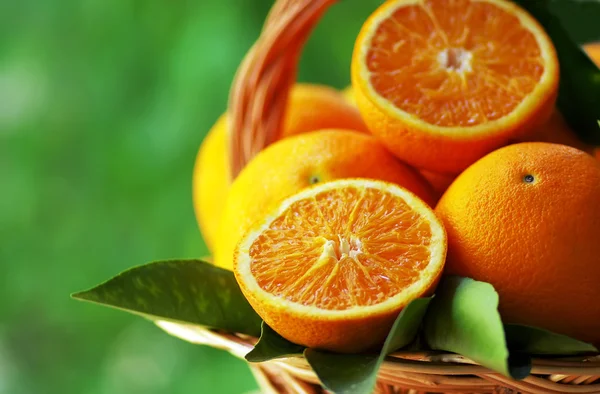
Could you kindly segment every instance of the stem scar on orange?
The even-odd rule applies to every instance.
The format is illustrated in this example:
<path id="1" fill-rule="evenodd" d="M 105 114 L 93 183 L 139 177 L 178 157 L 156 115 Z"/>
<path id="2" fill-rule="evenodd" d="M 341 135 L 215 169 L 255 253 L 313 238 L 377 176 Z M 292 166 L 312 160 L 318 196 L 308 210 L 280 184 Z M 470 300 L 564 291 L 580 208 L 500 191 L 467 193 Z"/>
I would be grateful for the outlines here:
<path id="1" fill-rule="evenodd" d="M 550 116 L 556 100 L 559 78 L 559 65 L 553 44 L 547 34 L 534 18 L 514 3 L 503 0 L 392 0 L 386 2 L 372 14 L 363 26 L 356 41 L 352 61 L 352 83 L 357 104 L 370 130 L 397 156 L 415 167 L 445 173 L 458 173 L 486 154 L 540 125 Z"/>
<path id="2" fill-rule="evenodd" d="M 600 244 L 597 239 L 600 232 L 600 163 L 591 156 L 579 150 L 562 145 L 545 143 L 521 143 L 502 148 L 484 157 L 459 175 L 442 197 L 436 208 L 436 212 L 445 225 L 448 236 L 447 272 L 491 283 L 500 295 L 499 310 L 505 322 L 537 326 L 595 344 L 600 344 Z"/>
<path id="3" fill-rule="evenodd" d="M 256 311 L 275 331 L 290 341 L 313 348 L 350 353 L 373 349 L 382 344 L 399 312 L 413 299 L 432 294 L 442 272 L 446 253 L 446 236 L 444 228 L 429 206 L 407 190 L 386 182 L 363 179 L 346 179 L 323 183 L 304 190 L 288 198 L 265 216 L 242 239 L 235 251 L 234 273 L 243 293 Z"/>

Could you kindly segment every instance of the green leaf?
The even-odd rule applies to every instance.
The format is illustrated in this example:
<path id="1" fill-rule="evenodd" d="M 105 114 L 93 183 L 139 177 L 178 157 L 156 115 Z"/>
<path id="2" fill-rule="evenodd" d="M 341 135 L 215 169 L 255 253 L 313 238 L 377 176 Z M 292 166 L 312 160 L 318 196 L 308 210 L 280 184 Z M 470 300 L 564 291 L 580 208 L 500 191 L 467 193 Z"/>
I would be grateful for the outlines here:
<path id="1" fill-rule="evenodd" d="M 600 70 L 573 40 L 562 24 L 558 16 L 552 13 L 549 2 L 536 0 L 517 0 L 519 4 L 533 15 L 545 29 L 552 40 L 556 49 L 560 64 L 560 84 L 557 105 L 571 127 L 583 141 L 591 144 L 600 145 L 600 132 L 596 123 L 600 116 Z M 568 7 L 578 7 L 577 2 L 571 1 Z M 600 2 L 596 2 L 595 8 L 600 7 Z M 586 7 L 593 6 L 591 2 Z"/>
<path id="2" fill-rule="evenodd" d="M 564 26 L 568 31 L 570 36 L 579 44 L 600 40 L 600 31 L 597 26 L 600 16 L 600 5 L 598 0 L 550 0 L 549 7 L 553 14 L 559 17 Z"/>
<path id="3" fill-rule="evenodd" d="M 372 393 L 376 382 L 377 374 L 383 358 L 379 355 L 375 354 L 371 355 L 351 354 L 346 355 L 323 352 L 312 349 L 306 349 L 304 355 L 307 360 L 319 378 L 323 386 L 335 394 Z"/>
<path id="4" fill-rule="evenodd" d="M 117 308 L 155 320 L 159 319 L 200 325 L 212 328 L 258 336 L 260 332 L 261 320 L 248 303 L 241 292 L 232 272 L 198 260 L 174 260 L 156 262 L 132 268 L 89 290 L 72 294 L 73 298 Z"/>
<path id="5" fill-rule="evenodd" d="M 282 337 L 263 321 L 262 326 L 262 332 L 259 340 L 255 346 L 245 357 L 248 362 L 262 362 L 278 358 L 303 355 L 302 354 L 305 348 L 304 346 L 294 344 Z"/>
<path id="6" fill-rule="evenodd" d="M 409 303 L 401 312 L 394 323 L 379 354 L 355 354 L 351 355 L 330 353 L 306 348 L 304 355 L 324 386 L 331 391 L 338 394 L 371 393 L 374 389 L 379 368 L 385 357 L 389 354 L 411 343 L 417 334 L 422 321 L 432 297 L 416 299 Z"/>
<path id="7" fill-rule="evenodd" d="M 598 349 L 592 345 L 569 337 L 564 335 L 558 334 L 539 328 L 522 325 L 506 324 L 505 329 L 508 346 L 511 351 L 535 355 L 559 355 L 563 356 L 570 355 L 590 354 L 597 353 Z"/>
<path id="8" fill-rule="evenodd" d="M 435 298 L 428 309 L 424 322 L 424 334 L 427 344 L 433 349 L 454 352 L 465 356 L 493 370 L 516 379 L 522 379 L 530 373 L 531 366 L 528 357 L 517 354 L 510 354 L 506 343 L 504 329 L 498 309 L 498 295 L 492 285 L 467 278 L 452 276 L 443 278 L 437 290 Z"/>

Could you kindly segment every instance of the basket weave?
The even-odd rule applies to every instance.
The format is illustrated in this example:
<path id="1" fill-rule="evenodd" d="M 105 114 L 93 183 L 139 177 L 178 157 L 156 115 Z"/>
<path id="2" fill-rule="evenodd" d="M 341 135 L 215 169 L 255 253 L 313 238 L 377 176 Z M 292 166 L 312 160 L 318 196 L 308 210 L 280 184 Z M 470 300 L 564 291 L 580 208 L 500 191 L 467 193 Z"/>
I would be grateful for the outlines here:
<path id="1" fill-rule="evenodd" d="M 278 139 L 286 107 L 289 89 L 296 80 L 297 66 L 303 45 L 320 17 L 336 0 L 276 0 L 266 19 L 261 34 L 240 65 L 231 88 L 229 100 L 229 143 L 231 179 L 261 150 Z M 536 393 L 600 393 L 600 357 L 540 359 L 533 360 L 532 375 L 521 381 L 514 381 L 459 355 L 434 352 L 398 352 L 388 357 L 380 367 L 376 393 Z M 264 393 L 325 393 L 305 359 L 297 357 L 249 365 Z M 192 342 L 223 349 L 242 359 L 254 345 L 257 339 L 164 322 L 158 322 L 159 326 L 171 334 Z"/>
<path id="2" fill-rule="evenodd" d="M 523 380 L 517 381 L 507 378 L 464 357 L 454 354 L 435 352 L 400 352 L 392 353 L 380 367 L 375 393 L 383 394 L 460 393 L 476 394 L 509 393 L 529 393 L 534 394 L 557 393 L 600 393 L 600 356 L 571 358 L 539 358 L 532 361 L 532 374 Z M 320 385 L 317 377 L 303 357 L 292 357 L 249 365 L 264 394 L 317 394 L 326 392 Z M 242 359 L 253 347 L 258 339 L 249 337 L 219 332 L 191 325 L 186 325 L 164 321 L 158 321 L 157 325 L 170 334 L 192 343 L 206 345 L 225 350 Z"/>

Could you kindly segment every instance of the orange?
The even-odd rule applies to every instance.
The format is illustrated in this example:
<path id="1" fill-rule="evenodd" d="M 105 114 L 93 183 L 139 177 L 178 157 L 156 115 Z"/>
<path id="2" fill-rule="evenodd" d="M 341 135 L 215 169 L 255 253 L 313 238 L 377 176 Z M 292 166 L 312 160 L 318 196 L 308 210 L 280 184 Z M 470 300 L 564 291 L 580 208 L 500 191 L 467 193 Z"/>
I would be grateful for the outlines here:
<path id="1" fill-rule="evenodd" d="M 594 152 L 594 146 L 586 144 L 578 138 L 576 134 L 568 125 L 566 121 L 557 108 L 548 120 L 541 126 L 535 129 L 531 134 L 519 139 L 520 142 L 536 141 L 539 142 L 548 142 L 567 145 L 574 147 L 589 153 Z M 583 46 L 584 50 L 595 63 L 600 67 L 600 42 L 596 43 L 590 43 Z"/>
<path id="2" fill-rule="evenodd" d="M 350 104 L 355 105 L 356 105 L 356 101 L 355 99 L 353 89 L 351 84 L 344 89 L 341 92 L 344 97 Z"/>
<path id="3" fill-rule="evenodd" d="M 502 148 L 486 156 L 467 169 L 453 182 L 436 207 L 436 212 L 444 224 L 448 235 L 448 252 L 446 272 L 489 282 L 496 288 L 500 297 L 500 312 L 505 322 L 537 326 L 596 344 L 600 343 L 600 244 L 600 164 L 591 156 L 579 150 L 562 145 L 543 143 L 521 143 Z"/>
<path id="4" fill-rule="evenodd" d="M 443 227 L 431 209 L 422 201 L 405 189 L 384 182 L 362 179 L 330 181 L 302 191 L 290 197 L 263 216 L 242 239 L 235 251 L 234 273 L 242 291 L 254 309 L 271 328 L 290 341 L 313 348 L 352 353 L 370 350 L 382 344 L 399 312 L 412 300 L 432 293 L 441 275 L 446 252 L 446 237 Z"/>
<path id="5" fill-rule="evenodd" d="M 593 62 L 599 67 L 600 67 L 600 42 L 595 42 L 593 43 L 589 43 L 584 45 L 583 48 L 584 50 Z"/>
<path id="6" fill-rule="evenodd" d="M 193 196 L 194 208 L 198 223 L 209 250 L 213 250 L 216 242 L 216 236 L 230 182 L 227 139 L 227 115 L 223 114 L 209 132 L 202 143 L 196 159 L 193 177 Z M 357 109 L 347 103 L 341 93 L 332 88 L 323 85 L 297 84 L 292 88 L 282 131 L 282 138 L 298 134 L 325 128 L 342 128 L 359 131 L 367 131 Z"/>
<path id="7" fill-rule="evenodd" d="M 425 170 L 420 170 L 421 175 L 429 182 L 437 196 L 440 197 L 456 177 L 456 175 L 443 174 L 431 171 Z M 347 101 L 356 106 L 352 84 L 343 89 L 342 93 L 347 100 Z"/>
<path id="8" fill-rule="evenodd" d="M 457 176 L 458 175 L 453 175 L 437 173 L 432 171 L 424 170 L 420 170 L 421 175 L 425 178 L 432 187 L 434 191 L 438 198 L 442 196 L 447 189 Z"/>
<path id="9" fill-rule="evenodd" d="M 434 202 L 433 193 L 429 185 L 415 170 L 399 161 L 390 153 L 371 135 L 344 130 L 325 130 L 316 132 L 307 133 L 284 139 L 268 147 L 251 160 L 238 176 L 231 186 L 220 225 L 217 244 L 215 250 L 215 265 L 232 270 L 234 247 L 250 226 L 264 215 L 266 211 L 283 199 L 313 184 L 341 178 L 368 178 L 382 180 L 403 186 L 430 204 Z"/>
<path id="10" fill-rule="evenodd" d="M 356 41 L 352 61 L 352 83 L 357 104 L 369 129 L 397 156 L 415 167 L 443 173 L 458 173 L 479 158 L 543 123 L 551 115 L 556 99 L 559 77 L 559 66 L 553 43 L 536 20 L 516 4 L 503 0 L 389 0 L 378 8 L 364 24 Z"/>
<path id="11" fill-rule="evenodd" d="M 580 140 L 573 130 L 569 126 L 563 116 L 556 108 L 549 119 L 541 126 L 537 128 L 530 134 L 519 139 L 519 142 L 546 142 L 570 146 L 584 151 L 588 153 L 592 153 L 594 149 L 593 145 L 589 145 Z"/>
<path id="12" fill-rule="evenodd" d="M 298 134 L 321 129 L 335 128 L 369 132 L 360 114 L 355 107 L 347 103 L 343 94 L 337 90 L 328 86 L 311 84 L 296 84 L 291 91 L 282 133 L 282 137 Z"/>
<path id="13" fill-rule="evenodd" d="M 589 43 L 583 46 L 583 48 L 588 55 L 597 66 L 600 67 L 600 42 L 596 42 L 592 43 Z M 594 156 L 598 159 L 600 159 L 600 151 L 598 148 L 594 148 L 593 152 Z"/>

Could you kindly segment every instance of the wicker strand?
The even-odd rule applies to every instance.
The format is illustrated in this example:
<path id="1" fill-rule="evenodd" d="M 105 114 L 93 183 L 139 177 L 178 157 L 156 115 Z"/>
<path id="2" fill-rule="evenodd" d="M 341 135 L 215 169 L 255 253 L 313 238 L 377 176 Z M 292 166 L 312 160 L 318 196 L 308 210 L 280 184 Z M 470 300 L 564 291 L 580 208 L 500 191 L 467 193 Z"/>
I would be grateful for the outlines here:
<path id="1" fill-rule="evenodd" d="M 377 390 L 381 393 L 407 393 L 411 390 L 416 393 L 436 392 L 485 394 L 498 393 L 537 393 L 586 394 L 600 393 L 600 356 L 563 359 L 533 359 L 532 375 L 520 381 L 508 378 L 477 364 L 461 355 L 422 352 L 397 352 L 385 360 L 380 369 Z M 300 357 L 290 357 L 253 365 L 255 374 L 261 375 L 256 379 L 267 391 L 273 387 L 280 393 L 318 394 L 324 391 L 320 389 L 318 378 L 305 359 Z M 243 359 L 246 353 L 251 350 L 256 342 L 255 338 L 212 331 L 198 326 L 162 321 L 157 321 L 157 325 L 168 333 L 192 343 L 203 344 L 226 350 L 237 357 Z M 262 382 L 265 376 L 269 384 Z"/>
<path id="2" fill-rule="evenodd" d="M 321 16 L 336 0 L 278 0 L 273 7 L 265 23 L 261 34 L 240 65 L 231 88 L 229 100 L 229 144 L 231 179 L 235 178 L 241 169 L 259 152 L 278 138 L 285 112 L 289 90 L 296 78 L 297 66 L 301 50 L 309 35 Z"/>

